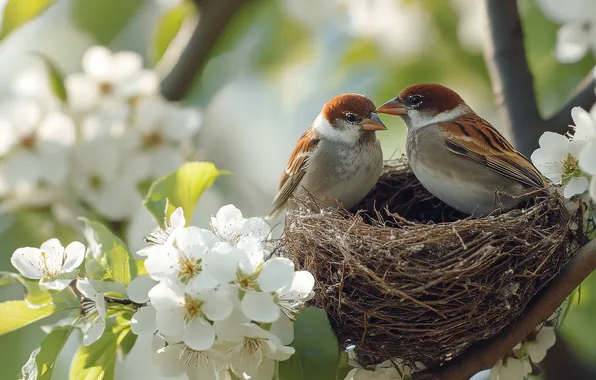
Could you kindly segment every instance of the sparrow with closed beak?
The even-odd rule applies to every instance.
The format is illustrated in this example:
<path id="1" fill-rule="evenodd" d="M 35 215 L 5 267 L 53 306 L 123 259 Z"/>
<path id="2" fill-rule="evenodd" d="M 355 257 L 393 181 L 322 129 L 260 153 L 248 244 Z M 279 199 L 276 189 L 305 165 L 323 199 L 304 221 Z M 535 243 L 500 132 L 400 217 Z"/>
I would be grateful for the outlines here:
<path id="1" fill-rule="evenodd" d="M 285 207 L 292 209 L 296 206 L 290 201 L 291 196 L 298 198 L 310 194 L 328 206 L 337 206 L 337 201 L 348 209 L 361 200 L 376 183 L 382 171 L 383 160 L 381 146 L 375 132 L 387 129 L 376 114 L 374 103 L 365 96 L 357 94 L 342 94 L 333 98 L 326 103 L 312 124 L 297 142 L 279 184 L 277 194 L 274 200 L 271 213 L 266 219 L 272 219 Z"/>
<path id="2" fill-rule="evenodd" d="M 454 90 L 437 84 L 418 84 L 406 88 L 396 97 L 377 108 L 377 112 L 401 116 L 407 126 L 406 154 L 412 170 L 423 186 L 435 196 L 452 207 L 464 213 L 477 216 L 487 215 L 497 208 L 504 210 L 512 209 L 523 199 L 522 195 L 544 187 L 545 183 L 540 173 L 528 159 L 520 153 L 488 122 L 476 114 Z"/>

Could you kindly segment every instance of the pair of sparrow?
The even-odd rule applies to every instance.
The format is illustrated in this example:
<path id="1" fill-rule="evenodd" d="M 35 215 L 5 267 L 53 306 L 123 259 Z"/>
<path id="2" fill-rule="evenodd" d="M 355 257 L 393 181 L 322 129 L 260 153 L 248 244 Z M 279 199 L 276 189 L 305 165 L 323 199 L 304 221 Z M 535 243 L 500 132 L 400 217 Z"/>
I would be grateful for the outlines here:
<path id="1" fill-rule="evenodd" d="M 299 198 L 309 193 L 328 205 L 337 206 L 337 201 L 348 209 L 359 202 L 376 183 L 382 171 L 383 161 L 381 146 L 374 132 L 387 129 L 378 117 L 378 113 L 399 115 L 407 126 L 406 154 L 412 170 L 424 187 L 435 196 L 450 206 L 464 213 L 479 216 L 488 214 L 496 208 L 507 210 L 517 205 L 521 199 L 521 195 L 546 186 L 543 178 L 531 162 L 514 148 L 493 126 L 475 113 L 455 91 L 438 84 L 420 84 L 407 87 L 396 97 L 377 108 L 371 100 L 360 94 L 343 94 L 335 97 L 326 103 L 313 123 L 298 141 L 282 176 L 269 218 L 275 217 L 284 207 L 294 208 L 291 197 Z"/>

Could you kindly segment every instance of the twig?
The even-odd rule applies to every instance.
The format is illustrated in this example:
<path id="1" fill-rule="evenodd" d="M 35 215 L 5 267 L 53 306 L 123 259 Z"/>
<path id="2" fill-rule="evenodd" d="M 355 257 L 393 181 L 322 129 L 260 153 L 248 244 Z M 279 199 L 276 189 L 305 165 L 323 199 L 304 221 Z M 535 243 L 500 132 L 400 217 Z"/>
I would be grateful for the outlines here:
<path id="1" fill-rule="evenodd" d="M 502 124 L 506 134 L 513 140 L 518 150 L 528 157 L 537 146 L 538 139 L 544 131 L 544 122 L 540 115 L 535 97 L 533 77 L 526 59 L 521 20 L 518 12 L 516 0 L 483 0 L 483 6 L 484 16 L 487 22 L 487 31 L 484 43 L 484 54 L 498 108 L 501 115 Z"/>
<path id="2" fill-rule="evenodd" d="M 177 63 L 172 70 L 163 80 L 161 84 L 161 92 L 166 99 L 176 101 L 181 99 L 188 91 L 192 85 L 196 77 L 200 74 L 204 67 L 211 51 L 224 30 L 232 18 L 247 0 L 195 0 L 200 10 L 200 18 L 195 29 Z"/>
<path id="3" fill-rule="evenodd" d="M 547 120 L 545 130 L 563 134 L 569 130 L 568 126 L 573 124 L 571 113 L 572 108 L 579 106 L 589 111 L 592 106 L 596 103 L 596 93 L 595 91 L 596 83 L 594 75 L 591 70 L 575 89 L 573 94 L 564 106 L 553 116 Z"/>
<path id="4" fill-rule="evenodd" d="M 534 328 L 548 318 L 557 308 L 587 276 L 596 269 L 596 240 L 593 240 L 580 249 L 556 278 L 551 281 L 533 300 L 527 307 L 524 313 L 498 334 L 490 339 L 473 345 L 451 362 L 441 367 L 422 372 L 414 377 L 415 379 L 460 380 L 468 379 L 476 373 L 492 367 L 499 359 L 512 350 L 514 346 L 527 336 Z"/>

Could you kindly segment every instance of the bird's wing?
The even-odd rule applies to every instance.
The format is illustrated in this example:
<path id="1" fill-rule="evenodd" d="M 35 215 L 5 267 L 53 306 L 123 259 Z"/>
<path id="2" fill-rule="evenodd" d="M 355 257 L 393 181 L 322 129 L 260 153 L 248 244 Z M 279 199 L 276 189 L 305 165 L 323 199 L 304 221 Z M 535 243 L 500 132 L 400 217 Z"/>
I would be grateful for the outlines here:
<path id="1" fill-rule="evenodd" d="M 486 120 L 475 115 L 473 116 L 463 116 L 447 123 L 442 123 L 440 127 L 443 133 L 445 146 L 452 152 L 485 166 L 495 172 L 530 187 L 537 188 L 542 188 L 546 185 L 540 173 L 528 159 L 520 153 Z"/>
<path id="2" fill-rule="evenodd" d="M 298 141 L 291 155 L 285 170 L 282 174 L 278 187 L 278 191 L 272 205 L 272 211 L 269 217 L 273 217 L 286 203 L 295 190 L 305 174 L 309 159 L 313 151 L 320 141 L 316 133 L 311 127 L 304 133 Z"/>

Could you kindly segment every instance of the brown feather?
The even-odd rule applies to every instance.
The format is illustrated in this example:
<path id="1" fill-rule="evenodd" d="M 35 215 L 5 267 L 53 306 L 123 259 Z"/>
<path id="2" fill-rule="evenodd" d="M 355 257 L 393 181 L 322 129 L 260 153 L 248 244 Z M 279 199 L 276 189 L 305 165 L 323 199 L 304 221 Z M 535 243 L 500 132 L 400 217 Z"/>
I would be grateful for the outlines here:
<path id="1" fill-rule="evenodd" d="M 442 123 L 440 127 L 445 137 L 445 146 L 452 152 L 479 163 L 499 174 L 517 181 L 527 186 L 535 188 L 543 188 L 545 184 L 543 177 L 530 161 L 520 153 L 487 121 L 472 113 L 461 116 L 449 122 Z"/>
<path id="2" fill-rule="evenodd" d="M 311 126 L 301 137 L 298 141 L 290 157 L 285 170 L 282 174 L 278 187 L 278 192 L 273 202 L 272 211 L 270 215 L 274 215 L 283 207 L 297 187 L 305 173 L 309 158 L 312 152 L 319 142 L 319 138 L 317 134 Z"/>

